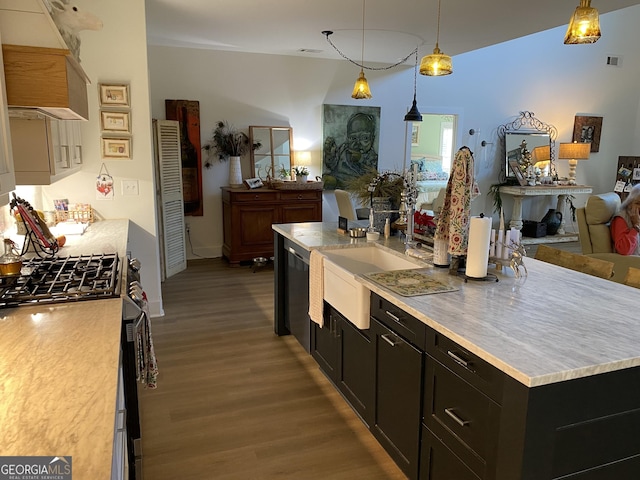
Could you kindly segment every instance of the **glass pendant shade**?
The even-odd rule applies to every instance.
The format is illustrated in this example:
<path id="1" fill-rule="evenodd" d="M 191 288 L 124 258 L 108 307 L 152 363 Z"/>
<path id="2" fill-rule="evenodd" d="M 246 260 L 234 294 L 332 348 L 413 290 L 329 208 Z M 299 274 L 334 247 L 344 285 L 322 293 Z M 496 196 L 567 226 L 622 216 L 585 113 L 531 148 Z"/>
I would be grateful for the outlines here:
<path id="1" fill-rule="evenodd" d="M 441 52 L 437 43 L 432 54 L 424 56 L 421 61 L 420 68 L 420 74 L 430 76 L 442 76 L 451 74 L 453 72 L 452 61 L 451 57 Z"/>
<path id="2" fill-rule="evenodd" d="M 365 77 L 363 69 L 361 69 L 360 74 L 356 82 L 351 96 L 355 99 L 368 99 L 373 98 L 367 81 Z"/>
<path id="3" fill-rule="evenodd" d="M 564 40 L 564 44 L 586 44 L 595 43 L 601 36 L 599 21 L 599 15 L 597 9 L 590 6 L 591 0 L 580 0 L 580 4 L 576 9 L 570 21 Z"/>

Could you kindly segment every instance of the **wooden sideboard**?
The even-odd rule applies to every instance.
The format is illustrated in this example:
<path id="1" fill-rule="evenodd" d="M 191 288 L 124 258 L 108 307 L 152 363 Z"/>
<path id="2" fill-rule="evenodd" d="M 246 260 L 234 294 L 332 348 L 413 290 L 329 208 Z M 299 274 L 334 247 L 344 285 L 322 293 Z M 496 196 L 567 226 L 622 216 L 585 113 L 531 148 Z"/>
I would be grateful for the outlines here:
<path id="1" fill-rule="evenodd" d="M 322 190 L 301 189 L 297 190 L 279 190 L 263 188 L 250 190 L 222 187 L 223 220 L 223 241 L 222 254 L 233 265 L 259 257 L 271 258 L 274 254 L 274 245 L 272 224 L 278 224 L 322 221 Z"/>

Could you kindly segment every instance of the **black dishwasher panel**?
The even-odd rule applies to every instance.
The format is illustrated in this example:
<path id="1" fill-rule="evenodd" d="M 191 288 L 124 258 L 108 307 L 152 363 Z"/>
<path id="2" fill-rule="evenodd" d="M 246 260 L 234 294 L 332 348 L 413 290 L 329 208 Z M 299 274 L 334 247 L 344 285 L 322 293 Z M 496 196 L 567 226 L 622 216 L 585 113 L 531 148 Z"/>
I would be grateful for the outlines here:
<path id="1" fill-rule="evenodd" d="M 309 252 L 285 238 L 284 247 L 286 255 L 285 284 L 285 326 L 304 348 L 308 352 L 310 352 L 311 336 L 310 319 L 308 314 L 309 302 Z"/>

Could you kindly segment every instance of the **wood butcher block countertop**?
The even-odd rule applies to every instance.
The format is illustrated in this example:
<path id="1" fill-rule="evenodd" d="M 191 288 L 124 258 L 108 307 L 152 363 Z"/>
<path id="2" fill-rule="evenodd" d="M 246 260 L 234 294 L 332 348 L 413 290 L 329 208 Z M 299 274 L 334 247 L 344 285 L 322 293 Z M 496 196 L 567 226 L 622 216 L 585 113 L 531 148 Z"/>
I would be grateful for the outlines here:
<path id="1" fill-rule="evenodd" d="M 528 277 L 519 280 L 515 278 L 512 270 L 506 266 L 500 273 L 490 267 L 489 272 L 497 275 L 499 281 L 473 281 L 450 275 L 447 269 L 439 269 L 427 264 L 422 264 L 426 272 L 445 283 L 454 283 L 458 291 L 410 297 L 399 296 L 362 276 L 358 279 L 372 291 L 391 301 L 436 330 L 482 358 L 525 385 L 531 387 L 640 366 L 640 321 L 637 314 L 640 291 L 634 288 L 532 259 L 527 257 L 524 262 L 528 270 Z M 353 248 L 372 244 L 364 239 L 353 239 L 336 233 L 336 223 L 274 224 L 275 231 L 306 249 Z M 401 256 L 404 247 L 397 237 L 377 241 L 375 246 L 394 251 Z"/>
<path id="2" fill-rule="evenodd" d="M 114 434 L 122 307 L 122 300 L 117 298 L 50 305 L 39 305 L 0 309 L 0 456 L 72 456 L 73 480 L 106 480 L 110 478 Z M 128 220 L 107 220 L 92 224 L 84 235 L 71 237 L 68 245 L 60 249 L 59 256 L 95 253 L 118 253 L 123 260 L 126 255 Z"/>

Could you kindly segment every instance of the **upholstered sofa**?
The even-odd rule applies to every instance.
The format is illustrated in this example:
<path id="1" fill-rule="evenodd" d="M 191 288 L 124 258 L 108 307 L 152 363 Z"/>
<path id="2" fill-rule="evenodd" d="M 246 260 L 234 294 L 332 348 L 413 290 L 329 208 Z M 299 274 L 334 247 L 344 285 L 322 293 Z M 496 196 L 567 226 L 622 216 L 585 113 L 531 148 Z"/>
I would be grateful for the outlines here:
<path id="1" fill-rule="evenodd" d="M 640 268 L 640 256 L 627 256 L 618 254 L 614 252 L 609 226 L 610 220 L 621 203 L 620 198 L 614 191 L 602 194 L 589 196 L 584 207 L 576 210 L 582 253 L 586 255 L 614 263 L 614 274 L 611 280 L 620 283 L 624 282 L 629 267 Z"/>

